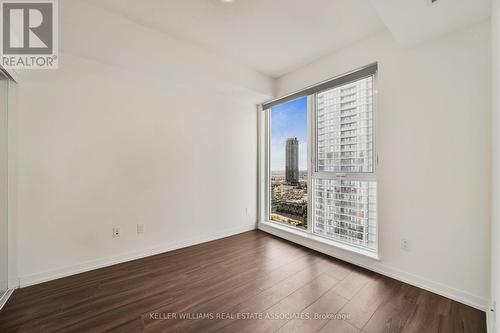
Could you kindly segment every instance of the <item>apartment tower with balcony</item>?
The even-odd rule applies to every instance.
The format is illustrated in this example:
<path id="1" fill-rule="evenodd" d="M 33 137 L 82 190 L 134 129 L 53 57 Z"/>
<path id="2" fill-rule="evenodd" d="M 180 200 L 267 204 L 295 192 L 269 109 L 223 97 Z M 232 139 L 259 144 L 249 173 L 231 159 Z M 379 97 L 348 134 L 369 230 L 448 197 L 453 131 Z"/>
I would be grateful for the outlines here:
<path id="1" fill-rule="evenodd" d="M 314 232 L 329 238 L 343 239 L 351 243 L 356 243 L 363 247 L 372 248 L 376 245 L 376 230 L 375 226 L 376 218 L 376 181 L 359 181 L 359 174 L 368 173 L 373 173 L 374 163 L 373 134 L 373 78 L 369 77 L 337 88 L 328 90 L 317 95 L 317 147 L 318 151 L 317 162 L 317 171 L 336 175 L 333 179 L 316 179 L 314 187 L 314 194 L 316 198 L 314 210 Z"/>

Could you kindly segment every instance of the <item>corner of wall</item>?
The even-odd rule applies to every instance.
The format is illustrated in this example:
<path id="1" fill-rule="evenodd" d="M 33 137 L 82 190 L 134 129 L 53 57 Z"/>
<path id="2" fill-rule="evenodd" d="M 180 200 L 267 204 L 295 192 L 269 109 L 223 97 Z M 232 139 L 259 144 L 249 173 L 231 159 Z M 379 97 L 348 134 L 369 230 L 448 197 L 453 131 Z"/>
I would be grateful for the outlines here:
<path id="1" fill-rule="evenodd" d="M 15 289 L 19 287 L 19 282 L 17 264 L 18 260 L 17 255 L 17 108 L 18 104 L 17 93 L 18 88 L 17 83 L 11 80 L 8 87 L 8 160 L 8 235 L 8 289 Z"/>
<path id="2" fill-rule="evenodd" d="M 500 98 L 498 94 L 500 87 L 500 61 L 498 58 L 500 55 L 500 0 L 493 0 L 491 14 L 491 32 L 492 54 L 492 102 L 491 127 L 492 133 L 491 146 L 492 162 L 491 175 L 492 179 L 491 198 L 491 265 L 490 270 L 491 277 L 490 281 L 491 285 L 490 308 L 487 312 L 488 333 L 500 332 L 500 319 L 498 307 L 500 300 L 500 287 L 499 283 L 500 275 L 500 246 L 498 245 L 500 240 L 500 209 L 497 203 L 500 196 L 500 175 L 498 171 L 500 164 Z"/>

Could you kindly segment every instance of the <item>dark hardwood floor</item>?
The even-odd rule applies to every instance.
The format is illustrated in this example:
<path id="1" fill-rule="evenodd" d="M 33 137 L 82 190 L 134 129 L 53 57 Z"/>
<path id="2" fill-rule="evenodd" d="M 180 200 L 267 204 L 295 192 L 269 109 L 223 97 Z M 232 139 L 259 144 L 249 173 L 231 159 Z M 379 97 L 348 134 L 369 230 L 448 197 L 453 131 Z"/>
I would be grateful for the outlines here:
<path id="1" fill-rule="evenodd" d="M 485 313 L 465 305 L 412 286 L 357 267 L 258 231 L 246 233 L 162 254 L 68 277 L 17 290 L 0 313 L 0 332 L 252 332 L 319 332 L 323 333 L 344 332 L 471 332 L 475 333 L 486 332 Z"/>

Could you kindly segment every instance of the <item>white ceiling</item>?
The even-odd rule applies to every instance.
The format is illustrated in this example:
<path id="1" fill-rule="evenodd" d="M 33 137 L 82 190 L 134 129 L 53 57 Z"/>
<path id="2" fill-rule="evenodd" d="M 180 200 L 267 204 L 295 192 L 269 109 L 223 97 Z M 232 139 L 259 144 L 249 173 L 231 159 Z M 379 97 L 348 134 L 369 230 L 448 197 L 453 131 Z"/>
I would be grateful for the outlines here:
<path id="1" fill-rule="evenodd" d="M 485 20 L 490 16 L 491 8 L 491 0 L 439 0 L 434 3 L 430 0 L 368 0 L 377 11 L 382 19 L 399 43 L 405 46 L 411 46 L 425 41 Z"/>
<path id="2" fill-rule="evenodd" d="M 236 0 L 232 3 L 225 3 L 219 0 L 89 0 L 92 4 L 112 10 L 146 26 L 160 30 L 176 38 L 191 42 L 220 55 L 232 58 L 271 77 L 278 77 L 348 44 L 365 37 L 384 28 L 383 24 L 375 10 L 364 0 Z"/>
<path id="3" fill-rule="evenodd" d="M 215 54 L 235 60 L 271 77 L 276 78 L 307 64 L 322 56 L 336 51 L 349 44 L 369 36 L 387 28 L 402 45 L 410 46 L 486 19 L 490 13 L 490 0 L 439 0 L 431 6 L 431 0 L 235 0 L 231 3 L 225 3 L 221 0 L 85 0 L 88 2 L 119 14 L 145 26 L 161 31 L 173 37 L 199 46 Z"/>

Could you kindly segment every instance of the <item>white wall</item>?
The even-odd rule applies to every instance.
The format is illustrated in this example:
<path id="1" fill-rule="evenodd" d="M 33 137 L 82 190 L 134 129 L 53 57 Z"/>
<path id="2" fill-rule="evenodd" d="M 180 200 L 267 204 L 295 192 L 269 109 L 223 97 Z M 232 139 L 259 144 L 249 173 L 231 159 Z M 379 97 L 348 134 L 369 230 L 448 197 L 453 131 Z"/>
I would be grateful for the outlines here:
<path id="1" fill-rule="evenodd" d="M 121 70 L 63 53 L 59 70 L 23 72 L 16 88 L 17 100 L 17 224 L 18 273 L 23 285 L 136 256 L 165 251 L 177 246 L 254 228 L 256 219 L 256 100 L 230 97 L 150 80 Z M 117 239 L 111 238 L 111 229 L 120 226 L 122 235 Z M 145 234 L 136 234 L 136 223 L 145 223 Z"/>
<path id="2" fill-rule="evenodd" d="M 500 199 L 500 0 L 493 1 L 492 20 L 492 29 L 493 63 L 493 78 L 492 82 L 493 86 L 492 94 L 493 98 L 492 131 L 492 199 L 492 230 L 491 247 L 492 254 L 491 261 L 491 300 L 497 304 L 495 313 L 489 313 L 490 332 L 495 332 L 500 333 L 500 318 L 498 306 L 500 299 L 500 248 L 499 244 L 500 240 L 500 207 L 499 203 Z"/>
<path id="3" fill-rule="evenodd" d="M 279 96 L 376 61 L 379 63 L 377 125 L 380 162 L 378 171 L 379 201 L 380 262 L 337 251 L 338 256 L 424 287 L 486 310 L 489 297 L 490 253 L 490 182 L 491 46 L 489 21 L 410 49 L 403 49 L 388 32 L 383 32 L 332 55 L 320 59 L 310 65 L 280 78 L 276 84 Z M 411 251 L 406 253 L 399 248 L 401 238 L 409 238 Z"/>

